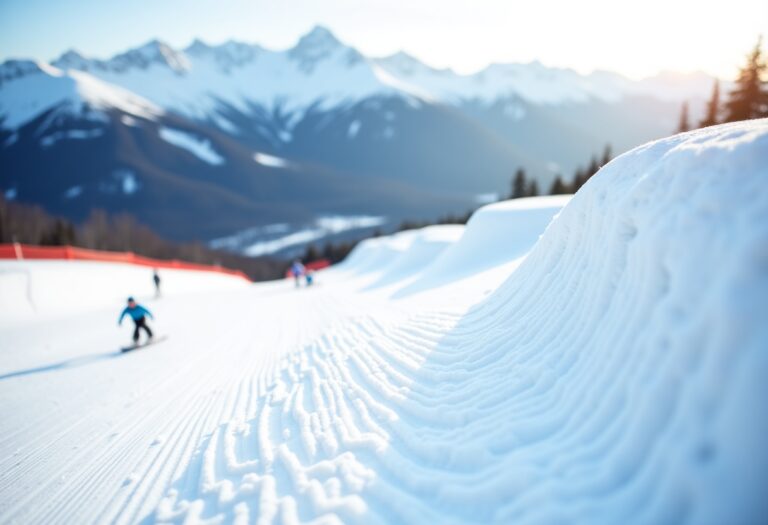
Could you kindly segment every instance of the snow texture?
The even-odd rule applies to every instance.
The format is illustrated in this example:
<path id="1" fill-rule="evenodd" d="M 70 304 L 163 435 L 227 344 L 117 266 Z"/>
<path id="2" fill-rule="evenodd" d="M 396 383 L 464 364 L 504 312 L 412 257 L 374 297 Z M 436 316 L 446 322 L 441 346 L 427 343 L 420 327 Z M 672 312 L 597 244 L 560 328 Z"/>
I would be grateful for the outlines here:
<path id="1" fill-rule="evenodd" d="M 256 152 L 253 156 L 256 163 L 269 167 L 280 168 L 285 168 L 290 166 L 290 162 L 283 158 L 263 153 Z"/>
<path id="2" fill-rule="evenodd" d="M 73 129 L 55 132 L 45 136 L 40 139 L 41 144 L 45 149 L 52 146 L 59 141 L 68 139 L 73 140 L 86 140 L 99 137 L 103 135 L 104 131 L 98 127 L 94 129 L 86 130 Z"/>
<path id="3" fill-rule="evenodd" d="M 201 139 L 189 133 L 177 129 L 161 126 L 158 132 L 160 137 L 164 140 L 191 153 L 201 160 L 211 165 L 216 166 L 224 164 L 225 160 L 213 147 L 208 139 Z"/>
<path id="4" fill-rule="evenodd" d="M 73 199 L 79 197 L 83 192 L 83 187 L 79 185 L 78 185 L 71 187 L 65 191 L 64 196 L 67 199 Z"/>
<path id="5" fill-rule="evenodd" d="M 32 66 L 26 73 L 0 83 L 0 118 L 5 129 L 16 129 L 47 110 L 87 118 L 91 113 L 110 109 L 117 109 L 141 118 L 152 119 L 161 114 L 162 110 L 134 93 L 116 85 L 105 82 L 84 72 L 73 70 L 64 72 L 50 65 L 31 62 Z"/>
<path id="6" fill-rule="evenodd" d="M 768 324 L 768 190 L 764 178 L 768 155 L 768 120 L 707 128 L 645 145 L 610 162 L 572 198 L 494 204 L 479 211 L 466 227 L 431 227 L 364 242 L 338 268 L 318 273 L 316 287 L 296 290 L 289 281 L 147 301 L 168 341 L 131 354 L 117 355 L 114 322 L 126 290 L 108 264 L 96 273 L 84 263 L 5 263 L 0 285 L 2 319 L 15 318 L 0 329 L 0 413 L 5 431 L 0 438 L 0 523 L 433 523 L 748 524 L 765 522 L 768 475 L 768 385 Z M 137 293 L 143 302 L 152 289 L 145 269 Z M 41 311 L 21 311 L 30 295 Z M 403 289 L 421 280 L 421 291 L 404 295 Z M 468 275 L 454 279 L 461 257 Z M 427 287 L 427 276 L 443 284 Z"/>
<path id="7" fill-rule="evenodd" d="M 362 124 L 360 120 L 353 120 L 350 124 L 348 130 L 347 135 L 349 139 L 355 138 L 358 134 L 361 128 Z"/>

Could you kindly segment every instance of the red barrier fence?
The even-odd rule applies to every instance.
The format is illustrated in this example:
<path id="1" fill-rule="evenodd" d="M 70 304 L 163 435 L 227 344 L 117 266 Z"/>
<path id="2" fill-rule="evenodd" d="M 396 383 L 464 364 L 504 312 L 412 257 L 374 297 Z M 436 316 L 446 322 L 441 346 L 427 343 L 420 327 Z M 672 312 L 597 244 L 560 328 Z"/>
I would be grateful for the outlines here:
<path id="1" fill-rule="evenodd" d="M 249 278 L 242 272 L 217 266 L 192 263 L 176 260 L 162 260 L 149 258 L 137 255 L 132 252 L 109 252 L 85 249 L 68 246 L 53 247 L 17 244 L 0 244 L 0 259 L 60 260 L 80 260 L 122 263 L 157 268 L 203 271 L 220 273 L 240 277 L 250 282 Z"/>

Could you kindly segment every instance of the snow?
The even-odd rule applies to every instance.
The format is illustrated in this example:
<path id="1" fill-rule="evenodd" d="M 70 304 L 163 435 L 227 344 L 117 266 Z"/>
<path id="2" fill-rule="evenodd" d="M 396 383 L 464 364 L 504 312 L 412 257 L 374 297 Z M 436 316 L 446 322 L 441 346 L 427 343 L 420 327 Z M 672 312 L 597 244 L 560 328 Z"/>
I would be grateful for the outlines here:
<path id="1" fill-rule="evenodd" d="M 35 71 L 3 82 L 0 86 L 0 114 L 3 118 L 2 125 L 5 129 L 17 129 L 45 111 L 52 109 L 79 117 L 87 117 L 90 112 L 111 109 L 117 109 L 135 116 L 151 120 L 163 113 L 160 109 L 144 99 L 123 88 L 106 83 L 86 73 L 73 70 L 65 72 L 46 64 L 38 63 Z"/>
<path id="2" fill-rule="evenodd" d="M 333 38 L 322 37 L 321 32 L 314 35 L 308 35 L 292 49 L 281 51 L 272 51 L 241 43 L 235 53 L 231 45 L 195 47 L 186 51 L 174 51 L 175 63 L 182 64 L 183 74 L 162 60 L 152 60 L 130 63 L 124 68 L 118 68 L 106 61 L 95 61 L 88 72 L 106 82 L 117 85 L 136 93 L 162 107 L 196 119 L 204 120 L 219 113 L 223 102 L 248 114 L 253 104 L 270 110 L 278 107 L 292 122 L 299 122 L 307 108 L 328 109 L 372 96 L 393 93 L 390 88 L 379 83 L 365 59 L 356 60 L 356 52 Z M 281 140 L 288 142 L 292 139 L 291 130 L 281 130 Z"/>
<path id="3" fill-rule="evenodd" d="M 96 128 L 87 130 L 72 129 L 53 132 L 41 138 L 40 142 L 43 147 L 47 148 L 52 146 L 59 141 L 68 139 L 73 140 L 86 140 L 101 137 L 104 133 L 103 129 Z"/>
<path id="4" fill-rule="evenodd" d="M 127 115 L 123 115 L 120 120 L 123 124 L 130 127 L 138 127 L 139 123 L 136 119 Z"/>
<path id="5" fill-rule="evenodd" d="M 364 216 L 323 215 L 316 218 L 312 223 L 299 226 L 294 226 L 282 223 L 251 228 L 226 237 L 215 239 L 208 243 L 213 249 L 225 249 L 239 252 L 253 257 L 278 253 L 288 248 L 297 247 L 321 240 L 329 236 L 348 231 L 377 227 L 386 223 L 386 217 L 376 216 Z"/>
<path id="6" fill-rule="evenodd" d="M 358 134 L 360 130 L 362 124 L 360 120 L 354 120 L 350 123 L 347 134 L 348 138 L 352 139 L 356 137 Z"/>
<path id="7" fill-rule="evenodd" d="M 83 187 L 79 185 L 78 185 L 71 187 L 65 191 L 64 196 L 67 199 L 73 199 L 79 197 L 83 192 Z"/>
<path id="8" fill-rule="evenodd" d="M 312 228 L 293 232 L 274 239 L 257 242 L 239 251 L 250 257 L 256 257 L 273 254 L 289 247 L 308 244 L 323 238 L 326 234 L 325 230 Z"/>
<path id="9" fill-rule="evenodd" d="M 211 165 L 216 166 L 224 164 L 225 160 L 213 147 L 208 139 L 201 139 L 189 133 L 176 129 L 163 126 L 158 129 L 159 136 L 164 140 L 191 153 L 203 161 Z"/>
<path id="10" fill-rule="evenodd" d="M 237 126 L 227 119 L 219 115 L 213 114 L 211 117 L 214 123 L 222 130 L 232 135 L 239 135 L 240 131 Z"/>
<path id="11" fill-rule="evenodd" d="M 264 166 L 278 168 L 285 168 L 290 166 L 290 162 L 283 158 L 263 153 L 256 152 L 253 156 L 255 162 Z"/>
<path id="12" fill-rule="evenodd" d="M 713 127 L 644 145 L 611 161 L 574 196 L 505 202 L 482 208 L 465 227 L 443 226 L 395 234 L 361 243 L 342 266 L 317 273 L 317 286 L 298 289 L 286 281 L 195 293 L 189 290 L 152 301 L 149 270 L 124 285 L 118 269 L 78 271 L 79 263 L 64 263 L 37 275 L 35 262 L 14 262 L 17 273 L 0 279 L 0 411 L 5 431 L 0 438 L 0 521 L 27 523 L 573 523 L 761 523 L 768 512 L 764 491 L 768 478 L 768 414 L 765 410 L 768 334 L 764 316 L 768 308 L 768 190 L 763 182 L 768 153 L 768 120 Z M 155 327 L 168 341 L 124 356 L 115 352 L 130 336 L 114 326 L 126 290 L 131 287 L 155 314 Z M 24 312 L 28 289 L 43 310 Z M 415 283 L 422 283 L 419 293 L 402 293 Z"/>
<path id="13" fill-rule="evenodd" d="M 134 172 L 126 169 L 119 170 L 113 175 L 119 180 L 122 193 L 126 195 L 131 195 L 137 192 L 141 186 Z"/>
<path id="14" fill-rule="evenodd" d="M 487 204 L 495 202 L 499 200 L 499 193 L 495 192 L 491 192 L 487 193 L 479 194 L 475 196 L 475 202 L 479 204 Z"/>
<path id="15" fill-rule="evenodd" d="M 332 215 L 320 216 L 316 221 L 316 225 L 330 233 L 338 233 L 349 230 L 375 227 L 380 226 L 386 222 L 386 218 L 379 216 L 354 216 Z"/>
<path id="16" fill-rule="evenodd" d="M 139 301 L 154 298 L 153 268 L 127 264 L 81 261 L 0 260 L 0 314 L 0 326 L 8 327 L 20 322 L 56 319 L 74 314 L 86 313 L 124 302 L 127 297 L 134 295 Z M 248 289 L 250 283 L 239 277 L 223 274 L 190 270 L 159 269 L 163 297 L 174 297 L 197 292 Z"/>

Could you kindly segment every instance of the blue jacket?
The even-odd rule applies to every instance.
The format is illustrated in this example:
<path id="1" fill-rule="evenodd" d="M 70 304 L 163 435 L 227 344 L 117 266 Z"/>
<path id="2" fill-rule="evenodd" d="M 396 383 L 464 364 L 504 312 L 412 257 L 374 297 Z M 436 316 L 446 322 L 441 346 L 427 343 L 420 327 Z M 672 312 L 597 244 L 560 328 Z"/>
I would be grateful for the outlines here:
<path id="1" fill-rule="evenodd" d="M 135 321 L 139 320 L 146 315 L 154 320 L 154 318 L 150 312 L 142 306 L 137 304 L 134 308 L 126 307 L 122 312 L 120 316 L 118 324 L 121 324 L 124 317 L 128 315 Z"/>

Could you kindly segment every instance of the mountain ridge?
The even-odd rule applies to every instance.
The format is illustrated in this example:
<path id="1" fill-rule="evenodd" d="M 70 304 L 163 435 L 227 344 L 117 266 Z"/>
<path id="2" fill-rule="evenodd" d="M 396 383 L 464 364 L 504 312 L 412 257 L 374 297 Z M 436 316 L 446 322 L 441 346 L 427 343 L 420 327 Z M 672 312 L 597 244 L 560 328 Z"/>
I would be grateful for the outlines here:
<path id="1" fill-rule="evenodd" d="M 575 167 L 610 144 L 617 153 L 673 131 L 681 103 L 693 91 L 702 95 L 690 102 L 693 119 L 711 87 L 708 77 L 667 75 L 637 83 L 610 71 L 582 75 L 570 69 L 545 67 L 542 63 L 492 65 L 473 75 L 461 75 L 449 69 L 435 69 L 402 51 L 383 58 L 368 58 L 323 27 L 316 27 L 288 49 L 276 51 L 232 40 L 213 46 L 198 39 L 178 50 L 156 39 L 103 60 L 70 49 L 51 63 L 17 60 L 0 63 L 0 189 L 10 198 L 38 205 L 77 221 L 96 206 L 131 214 L 173 240 L 209 239 L 276 222 L 304 224 L 326 214 L 381 215 L 392 221 L 431 218 L 447 213 L 463 213 L 475 205 L 477 195 L 506 194 L 514 170 L 523 166 L 544 192 L 556 174 L 567 180 Z"/>

